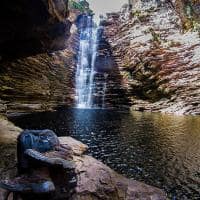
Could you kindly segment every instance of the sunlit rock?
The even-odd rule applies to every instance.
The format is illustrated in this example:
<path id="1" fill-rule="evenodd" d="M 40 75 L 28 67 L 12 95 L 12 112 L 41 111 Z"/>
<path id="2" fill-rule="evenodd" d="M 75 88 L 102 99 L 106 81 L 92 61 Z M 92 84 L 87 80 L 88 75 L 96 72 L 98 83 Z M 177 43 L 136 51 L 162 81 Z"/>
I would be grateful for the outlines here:
<path id="1" fill-rule="evenodd" d="M 199 88 L 200 76 L 199 67 L 200 59 L 199 55 L 200 41 L 198 32 L 195 27 L 198 26 L 195 21 L 190 21 L 193 25 L 187 29 L 183 26 L 183 20 L 180 15 L 184 16 L 187 21 L 193 19 L 198 21 L 198 17 L 192 17 L 183 10 L 188 6 L 193 7 L 192 2 L 189 1 L 187 5 L 182 2 L 182 7 L 175 4 L 182 1 L 169 2 L 163 1 L 137 1 L 139 4 L 134 4 L 132 9 L 129 12 L 129 18 L 127 19 L 124 12 L 120 12 L 115 15 L 121 16 L 116 18 L 112 13 L 108 15 L 107 22 L 105 28 L 107 37 L 111 45 L 114 56 L 124 80 L 124 85 L 130 93 L 129 97 L 132 101 L 133 109 L 139 110 L 159 111 L 180 114 L 200 114 L 200 105 L 198 102 L 200 98 Z"/>

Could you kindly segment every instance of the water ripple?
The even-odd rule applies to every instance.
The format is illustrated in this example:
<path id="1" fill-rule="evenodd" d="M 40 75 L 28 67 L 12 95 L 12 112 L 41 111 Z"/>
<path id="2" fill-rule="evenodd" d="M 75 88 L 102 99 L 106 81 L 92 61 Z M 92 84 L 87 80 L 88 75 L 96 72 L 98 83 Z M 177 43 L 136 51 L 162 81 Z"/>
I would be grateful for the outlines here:
<path id="1" fill-rule="evenodd" d="M 200 117 L 194 117 L 166 115 L 134 112 L 132 113 L 125 113 L 108 110 L 63 110 L 53 113 L 47 113 L 35 114 L 24 117 L 17 117 L 12 119 L 15 123 L 23 128 L 32 128 L 36 129 L 47 128 L 54 130 L 58 135 L 70 135 L 89 145 L 89 153 L 108 165 L 112 168 L 130 178 L 133 178 L 164 189 L 168 194 L 169 198 L 175 200 L 194 200 L 200 199 Z"/>

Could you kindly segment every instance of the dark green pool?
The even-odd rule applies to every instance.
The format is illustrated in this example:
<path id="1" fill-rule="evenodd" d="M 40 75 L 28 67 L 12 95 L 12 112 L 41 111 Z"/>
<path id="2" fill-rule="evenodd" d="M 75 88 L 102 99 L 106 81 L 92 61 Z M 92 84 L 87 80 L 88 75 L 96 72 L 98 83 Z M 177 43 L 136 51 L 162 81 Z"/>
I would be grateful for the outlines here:
<path id="1" fill-rule="evenodd" d="M 131 113 L 127 112 L 122 112 L 111 110 L 90 109 L 86 110 L 80 109 L 68 109 L 55 112 L 40 113 L 12 118 L 11 120 L 17 125 L 23 128 L 30 129 L 52 129 L 59 135 L 69 135 L 74 137 L 89 145 L 89 153 L 114 169 L 130 178 L 133 178 L 164 189 L 168 194 L 170 199 L 187 200 L 191 200 L 200 199 L 200 117 L 178 116 L 135 112 Z"/>

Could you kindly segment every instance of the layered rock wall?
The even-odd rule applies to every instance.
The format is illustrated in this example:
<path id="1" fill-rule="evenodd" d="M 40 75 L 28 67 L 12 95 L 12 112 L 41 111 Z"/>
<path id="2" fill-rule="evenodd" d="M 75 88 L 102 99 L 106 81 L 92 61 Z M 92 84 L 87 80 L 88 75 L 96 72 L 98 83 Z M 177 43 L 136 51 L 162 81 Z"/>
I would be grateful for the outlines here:
<path id="1" fill-rule="evenodd" d="M 181 18 L 170 2 L 159 2 L 149 1 L 135 8 L 129 12 L 122 10 L 122 12 L 108 14 L 108 18 L 104 23 L 108 40 L 112 48 L 113 55 L 123 77 L 124 83 L 130 94 L 129 98 L 132 100 L 132 109 L 141 110 L 158 111 L 181 114 L 200 114 L 200 72 L 199 68 L 200 62 L 200 45 L 199 32 L 192 29 L 186 31 L 182 26 Z"/>
<path id="2" fill-rule="evenodd" d="M 0 112 L 10 114 L 16 113 L 49 110 L 53 109 L 58 106 L 65 105 L 65 106 L 73 104 L 74 90 L 74 81 L 75 55 L 77 50 L 78 38 L 76 27 L 73 24 L 80 12 L 77 10 L 68 11 L 68 1 L 60 0 L 43 0 L 31 1 L 23 0 L 21 1 L 4 1 L 0 9 L 1 23 L 0 39 Z"/>
<path id="3" fill-rule="evenodd" d="M 171 0 L 170 2 L 172 6 L 180 18 L 181 20 L 182 25 L 182 29 L 188 30 L 191 29 L 198 29 L 199 31 L 200 13 L 200 3 L 199 1 L 191 0 Z"/>
<path id="4" fill-rule="evenodd" d="M 64 105 L 68 105 L 73 103 L 73 85 L 74 69 L 73 52 L 67 50 L 63 50 L 49 54 L 45 53 L 32 56 L 15 60 L 11 62 L 8 61 L 1 63 L 2 65 L 0 69 L 0 96 L 2 104 L 1 106 L 2 110 L 1 111 L 8 114 L 11 113 L 29 112 L 36 111 L 50 110 L 58 106 Z"/>
<path id="5" fill-rule="evenodd" d="M 94 104 L 99 105 L 101 105 L 106 108 L 125 108 L 129 106 L 129 100 L 125 97 L 127 96 L 126 91 L 123 84 L 123 80 L 121 75 L 117 64 L 112 54 L 112 51 L 110 45 L 107 40 L 105 36 L 104 29 L 101 25 L 99 31 L 99 38 L 95 66 L 94 85 L 95 83 L 94 89 L 94 93 L 93 98 Z"/>

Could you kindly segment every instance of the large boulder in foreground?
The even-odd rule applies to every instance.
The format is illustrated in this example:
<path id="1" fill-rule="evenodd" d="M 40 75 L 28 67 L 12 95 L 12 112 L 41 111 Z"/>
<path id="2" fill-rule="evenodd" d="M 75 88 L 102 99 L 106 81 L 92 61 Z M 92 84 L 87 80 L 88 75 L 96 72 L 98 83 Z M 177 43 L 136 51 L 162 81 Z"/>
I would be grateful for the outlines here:
<path id="1" fill-rule="evenodd" d="M 87 146 L 80 142 L 70 137 L 60 137 L 59 139 L 60 145 L 69 147 L 72 157 L 71 157 L 74 167 L 76 179 L 76 184 L 73 188 L 73 193 L 68 194 L 70 200 L 163 200 L 168 199 L 163 191 L 159 189 L 134 180 L 128 179 L 120 175 L 99 161 L 90 156 L 84 155 L 88 148 Z M 6 196 L 6 191 L 0 188 L 0 199 Z M 60 200 L 64 198 L 59 198 L 60 194 L 56 193 L 51 199 Z M 38 175 L 41 177 L 45 175 L 42 171 L 38 171 Z M 57 182 L 61 181 L 64 177 L 60 177 L 60 178 Z M 12 195 L 8 196 L 11 197 Z"/>
<path id="2" fill-rule="evenodd" d="M 163 191 L 159 189 L 134 180 L 128 179 L 120 175 L 99 161 L 90 156 L 84 155 L 82 154 L 87 150 L 87 146 L 77 141 L 70 137 L 59 137 L 61 144 L 69 145 L 74 153 L 73 160 L 75 162 L 76 168 L 75 170 L 77 175 L 77 185 L 75 189 L 75 193 L 71 197 L 72 200 L 129 200 L 163 200 L 168 199 Z"/>

